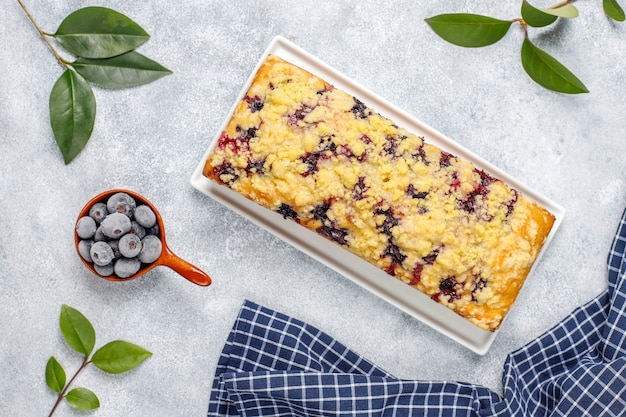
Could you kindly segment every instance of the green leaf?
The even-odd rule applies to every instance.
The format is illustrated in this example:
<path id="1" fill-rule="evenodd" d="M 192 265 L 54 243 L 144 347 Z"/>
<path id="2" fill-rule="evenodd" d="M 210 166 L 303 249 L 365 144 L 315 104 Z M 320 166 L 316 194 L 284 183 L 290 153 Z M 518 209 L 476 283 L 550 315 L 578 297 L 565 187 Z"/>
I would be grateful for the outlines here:
<path id="1" fill-rule="evenodd" d="M 522 65 L 529 76 L 540 85 L 548 89 L 555 91 L 569 94 L 588 93 L 587 89 L 584 85 L 575 75 L 559 62 L 547 53 L 533 44 L 528 38 L 525 38 L 522 46 L 521 55 Z"/>
<path id="2" fill-rule="evenodd" d="M 91 410 L 98 408 L 100 405 L 98 397 L 91 390 L 84 388 L 75 388 L 68 392 L 65 398 L 70 405 L 74 408 L 78 410 L 84 411 Z"/>
<path id="3" fill-rule="evenodd" d="M 109 343 L 103 346 L 95 352 L 91 360 L 94 365 L 100 369 L 108 373 L 115 374 L 125 372 L 134 368 L 153 354 L 141 347 L 125 341 L 118 340 Z"/>
<path id="4" fill-rule="evenodd" d="M 89 84 L 79 75 L 73 71 L 68 69 L 62 75 L 55 84 L 51 92 L 49 104 L 50 110 L 50 119 L 53 132 L 58 145 L 66 164 L 70 163 L 82 150 L 88 141 L 92 133 L 95 120 L 96 108 L 95 96 Z"/>
<path id="5" fill-rule="evenodd" d="M 521 14 L 523 19 L 529 26 L 536 27 L 542 27 L 547 26 L 551 24 L 557 20 L 558 16 L 551 14 L 547 13 L 543 10 L 536 8 L 529 3 L 525 0 L 523 0 L 521 8 Z"/>
<path id="6" fill-rule="evenodd" d="M 102 7 L 86 7 L 73 12 L 64 19 L 54 35 L 55 39 L 70 52 L 77 56 L 89 58 L 106 58 L 122 54 L 134 49 L 148 40 L 149 36 L 139 25 L 124 15 L 111 9 Z"/>
<path id="7" fill-rule="evenodd" d="M 545 12 L 552 15 L 565 18 L 574 18 L 578 17 L 579 13 L 576 7 L 571 4 L 572 3 L 568 3 L 564 5 L 557 8 L 551 8 L 541 9 Z"/>
<path id="8" fill-rule="evenodd" d="M 152 60 L 135 51 L 132 51 L 115 57 L 103 59 L 95 59 L 79 58 L 71 64 L 76 70 L 80 74 L 86 79 L 91 82 L 107 88 L 123 88 L 136 86 L 146 84 L 172 73 L 171 71 Z"/>
<path id="9" fill-rule="evenodd" d="M 96 338 L 95 331 L 92 325 L 86 317 L 77 310 L 67 305 L 63 304 L 61 309 L 60 320 L 60 325 L 62 334 L 67 344 L 75 350 L 87 356 L 91 353 L 94 347 Z"/>
<path id="10" fill-rule="evenodd" d="M 56 359 L 52 356 L 48 361 L 46 367 L 45 373 L 46 381 L 47 385 L 54 391 L 58 393 L 62 391 L 65 386 L 66 382 L 66 376 L 65 372 L 63 368 Z"/>
<path id="11" fill-rule="evenodd" d="M 603 0 L 603 8 L 606 14 L 611 18 L 616 21 L 621 22 L 625 22 L 625 15 L 624 11 L 620 5 L 616 0 Z"/>
<path id="12" fill-rule="evenodd" d="M 513 21 L 506 21 L 480 15 L 472 14 L 443 14 L 425 19 L 435 33 L 445 40 L 456 45 L 466 47 L 483 47 L 494 43 L 500 40 L 508 31 Z"/>

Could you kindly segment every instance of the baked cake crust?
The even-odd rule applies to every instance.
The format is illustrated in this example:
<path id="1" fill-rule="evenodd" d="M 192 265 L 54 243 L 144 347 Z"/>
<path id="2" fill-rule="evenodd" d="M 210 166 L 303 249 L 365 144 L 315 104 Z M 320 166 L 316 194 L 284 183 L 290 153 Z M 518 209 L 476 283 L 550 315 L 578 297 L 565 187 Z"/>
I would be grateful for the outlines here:
<path id="1" fill-rule="evenodd" d="M 555 220 L 552 214 L 500 180 L 394 124 L 357 99 L 304 70 L 271 54 L 260 67 L 245 97 L 237 106 L 232 117 L 206 162 L 203 175 L 329 239 L 425 294 L 485 330 L 496 331 L 513 304 Z"/>

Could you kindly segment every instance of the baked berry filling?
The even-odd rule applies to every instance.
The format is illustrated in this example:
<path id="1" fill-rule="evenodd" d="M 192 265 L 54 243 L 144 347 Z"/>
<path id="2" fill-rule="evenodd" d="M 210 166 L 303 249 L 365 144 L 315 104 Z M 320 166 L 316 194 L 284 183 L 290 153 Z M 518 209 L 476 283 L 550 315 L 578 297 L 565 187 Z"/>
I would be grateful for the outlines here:
<path id="1" fill-rule="evenodd" d="M 264 103 L 262 99 L 257 95 L 253 97 L 246 96 L 244 99 L 248 105 L 251 112 L 254 113 L 259 111 L 264 107 Z"/>
<path id="2" fill-rule="evenodd" d="M 365 198 L 365 194 L 368 188 L 365 183 L 365 177 L 361 176 L 360 176 L 352 191 L 353 197 L 356 200 L 361 200 Z"/>
<path id="3" fill-rule="evenodd" d="M 391 259 L 391 265 L 390 267 L 391 275 L 395 275 L 394 268 L 397 265 L 401 265 L 404 261 L 406 259 L 406 255 L 402 254 L 400 249 L 397 245 L 390 241 L 384 252 L 384 256 Z"/>
<path id="4" fill-rule="evenodd" d="M 484 289 L 487 285 L 487 280 L 486 280 L 479 276 L 475 276 L 474 279 L 474 288 L 472 291 L 472 301 L 476 302 L 478 301 L 476 295 L 478 293 Z"/>
<path id="5" fill-rule="evenodd" d="M 441 249 L 436 249 L 428 255 L 424 257 L 423 258 L 424 263 L 428 265 L 430 265 L 434 264 L 439 254 L 440 250 Z"/>
<path id="6" fill-rule="evenodd" d="M 346 237 L 350 233 L 345 229 L 336 227 L 328 217 L 327 213 L 331 206 L 331 202 L 326 200 L 325 202 L 315 207 L 311 212 L 312 216 L 321 222 L 322 226 L 318 227 L 316 230 L 319 234 L 328 238 L 342 245 L 347 245 Z"/>
<path id="7" fill-rule="evenodd" d="M 459 207 L 463 210 L 469 213 L 475 213 L 481 204 L 478 200 L 478 196 L 485 196 L 488 194 L 489 190 L 482 192 L 479 190 L 475 190 L 468 195 L 465 199 L 459 202 Z"/>
<path id="8" fill-rule="evenodd" d="M 298 159 L 307 165 L 307 170 L 301 175 L 308 176 L 317 172 L 319 168 L 318 163 L 322 160 L 328 160 L 335 156 L 340 152 L 346 156 L 354 156 L 348 147 L 338 147 L 333 141 L 333 136 L 327 136 L 320 139 L 320 141 L 314 151 L 306 153 Z"/>
<path id="9" fill-rule="evenodd" d="M 256 137 L 256 133 L 258 129 L 255 127 L 251 127 L 246 129 L 241 127 L 242 126 L 238 126 L 237 125 L 236 130 L 239 134 L 239 138 L 243 140 L 244 141 L 248 141 L 253 138 Z"/>
<path id="10" fill-rule="evenodd" d="M 383 145 L 383 149 L 386 154 L 391 156 L 393 157 L 397 157 L 396 153 L 398 146 L 399 140 L 398 138 L 393 136 L 387 135 L 385 139 L 385 144 Z"/>
<path id="11" fill-rule="evenodd" d="M 413 286 L 418 284 L 421 280 L 422 273 L 425 266 L 434 264 L 438 255 L 439 255 L 440 249 L 436 249 L 428 255 L 422 258 L 422 262 L 418 262 L 414 268 L 412 272 L 412 278 L 408 284 Z"/>
<path id="12" fill-rule="evenodd" d="M 452 190 L 452 191 L 456 191 L 460 186 L 461 182 L 458 176 L 458 172 L 457 171 L 453 171 L 449 174 L 450 178 L 450 186 Z"/>
<path id="13" fill-rule="evenodd" d="M 308 114 L 314 109 L 310 106 L 306 104 L 302 104 L 300 108 L 298 108 L 295 112 L 288 115 L 288 121 L 289 125 L 294 126 L 298 126 L 299 124 L 306 116 Z"/>
<path id="14" fill-rule="evenodd" d="M 306 164 L 307 169 L 302 175 L 306 177 L 315 173 L 318 171 L 318 162 L 323 159 L 329 159 L 330 157 L 324 149 L 323 151 L 318 151 L 308 152 L 299 158 L 300 161 Z"/>
<path id="15" fill-rule="evenodd" d="M 447 152 L 443 151 L 441 151 L 440 160 L 440 167 L 443 168 L 449 167 L 451 164 L 451 159 L 456 158 L 455 156 Z"/>
<path id="16" fill-rule="evenodd" d="M 296 211 L 290 206 L 288 204 L 282 203 L 278 209 L 277 208 L 277 212 L 283 216 L 283 218 L 293 220 L 299 223 L 298 215 Z"/>
<path id="17" fill-rule="evenodd" d="M 263 174 L 264 170 L 265 160 L 251 160 L 253 159 L 249 160 L 245 170 L 247 174 L 251 175 L 252 174 Z"/>
<path id="18" fill-rule="evenodd" d="M 387 237 L 388 244 L 382 256 L 391 259 L 391 265 L 385 270 L 389 274 L 395 276 L 395 267 L 402 264 L 407 256 L 403 254 L 400 248 L 393 240 L 393 235 L 392 228 L 399 224 L 399 220 L 394 215 L 393 208 L 384 209 L 377 207 L 374 212 L 377 216 L 381 215 L 384 216 L 382 223 L 377 226 L 377 229 Z"/>
<path id="19" fill-rule="evenodd" d="M 426 154 L 424 147 L 422 143 L 417 150 L 412 156 L 414 160 L 419 161 L 421 161 L 425 166 L 429 166 L 431 162 L 427 159 Z"/>
<path id="20" fill-rule="evenodd" d="M 327 213 L 330 208 L 330 201 L 326 201 L 321 204 L 316 206 L 311 212 L 314 218 L 315 218 L 321 221 L 322 223 L 329 222 L 330 220 L 327 215 Z"/>
<path id="21" fill-rule="evenodd" d="M 219 136 L 217 147 L 219 149 L 229 149 L 236 154 L 250 154 L 250 140 L 256 137 L 256 135 L 258 128 L 254 127 L 244 128 L 237 125 L 235 129 L 239 136 L 233 137 L 229 136 L 225 131 Z"/>
<path id="22" fill-rule="evenodd" d="M 408 284 L 412 286 L 414 286 L 418 284 L 421 280 L 422 273 L 424 266 L 423 264 L 419 263 L 418 262 L 412 272 L 412 278 L 409 282 Z"/>
<path id="23" fill-rule="evenodd" d="M 507 209 L 507 213 L 506 216 L 508 217 L 511 215 L 518 200 L 519 196 L 518 192 L 516 190 L 512 190 L 513 192 L 513 196 L 511 200 L 506 204 Z"/>
<path id="24" fill-rule="evenodd" d="M 459 201 L 459 208 L 465 212 L 474 214 L 479 212 L 484 206 L 485 197 L 491 192 L 488 186 L 497 181 L 497 180 L 482 170 L 474 169 L 474 172 L 478 174 L 481 178 L 480 183 L 476 185 L 473 191 L 466 196 L 464 200 Z M 480 213 L 480 218 L 486 221 L 493 221 L 493 216 L 485 211 Z"/>
<path id="25" fill-rule="evenodd" d="M 217 148 L 222 150 L 228 148 L 234 153 L 238 154 L 242 151 L 249 151 L 249 141 L 241 137 L 231 137 L 225 132 L 223 132 L 218 140 Z"/>
<path id="26" fill-rule="evenodd" d="M 215 177 L 223 184 L 228 185 L 232 185 L 238 178 L 237 172 L 233 166 L 229 162 L 225 161 L 219 165 L 214 167 L 213 170 Z"/>
<path id="27" fill-rule="evenodd" d="M 394 216 L 392 207 L 385 210 L 380 208 L 376 208 L 375 215 L 381 215 L 385 216 L 384 220 L 383 220 L 382 224 L 377 227 L 380 232 L 384 233 L 391 241 L 392 233 L 391 229 L 395 226 L 397 226 L 399 221 Z"/>
<path id="28" fill-rule="evenodd" d="M 371 113 L 371 110 L 367 108 L 367 106 L 362 102 L 356 98 L 353 98 L 355 103 L 353 107 L 351 108 L 351 112 L 353 113 L 356 118 L 364 119 L 368 117 Z"/>
<path id="29" fill-rule="evenodd" d="M 409 184 L 406 191 L 408 195 L 415 199 L 424 199 L 428 196 L 429 192 L 427 191 L 418 191 L 416 190 L 414 185 L 413 184 Z"/>
<path id="30" fill-rule="evenodd" d="M 347 245 L 349 243 L 345 240 L 349 232 L 345 229 L 329 226 L 324 225 L 316 230 L 319 234 L 328 238 L 334 241 L 339 244 L 343 245 Z"/>
<path id="31" fill-rule="evenodd" d="M 450 276 L 440 281 L 439 292 L 435 294 L 431 297 L 436 301 L 440 300 L 442 296 L 448 298 L 448 302 L 452 303 L 455 299 L 459 299 L 462 297 L 458 294 L 458 290 L 460 290 L 460 285 L 457 281 L 455 276 Z"/>

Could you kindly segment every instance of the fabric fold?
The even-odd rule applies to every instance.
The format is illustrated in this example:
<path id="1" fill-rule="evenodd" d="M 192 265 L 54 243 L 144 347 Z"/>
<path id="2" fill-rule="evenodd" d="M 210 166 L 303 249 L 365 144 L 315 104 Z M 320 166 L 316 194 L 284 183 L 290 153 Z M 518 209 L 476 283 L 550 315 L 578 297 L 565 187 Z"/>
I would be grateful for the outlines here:
<path id="1" fill-rule="evenodd" d="M 376 417 L 399 416 L 496 416 L 500 417 L 573 416 L 626 416 L 626 211 L 624 211 L 608 257 L 608 289 L 573 312 L 544 334 L 507 356 L 504 366 L 502 396 L 484 387 L 463 382 L 406 380 L 396 378 L 320 330 L 304 322 L 246 300 L 228 337 L 218 362 L 208 408 L 208 416 L 360 416 Z"/>
<path id="2" fill-rule="evenodd" d="M 281 415 L 290 416 L 370 416 L 375 417 L 406 415 L 409 411 L 418 415 L 433 416 L 447 415 L 454 416 L 478 416 L 477 411 L 497 399 L 491 391 L 468 384 L 458 383 L 400 380 L 390 377 L 373 376 L 344 373 L 328 373 L 293 371 L 279 371 L 275 372 L 237 373 L 222 375 L 225 385 L 241 416 Z"/>

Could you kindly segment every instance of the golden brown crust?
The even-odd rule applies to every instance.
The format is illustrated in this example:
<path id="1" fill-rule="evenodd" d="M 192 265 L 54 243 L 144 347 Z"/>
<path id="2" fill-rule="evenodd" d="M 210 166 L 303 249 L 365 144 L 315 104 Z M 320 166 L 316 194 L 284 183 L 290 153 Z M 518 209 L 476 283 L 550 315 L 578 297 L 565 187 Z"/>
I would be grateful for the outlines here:
<path id="1" fill-rule="evenodd" d="M 553 215 L 500 180 L 394 124 L 351 96 L 304 70 L 275 56 L 269 56 L 259 69 L 244 99 L 240 102 L 205 166 L 204 175 L 262 205 L 326 237 L 453 310 L 482 329 L 496 331 L 511 307 L 554 222 Z"/>

